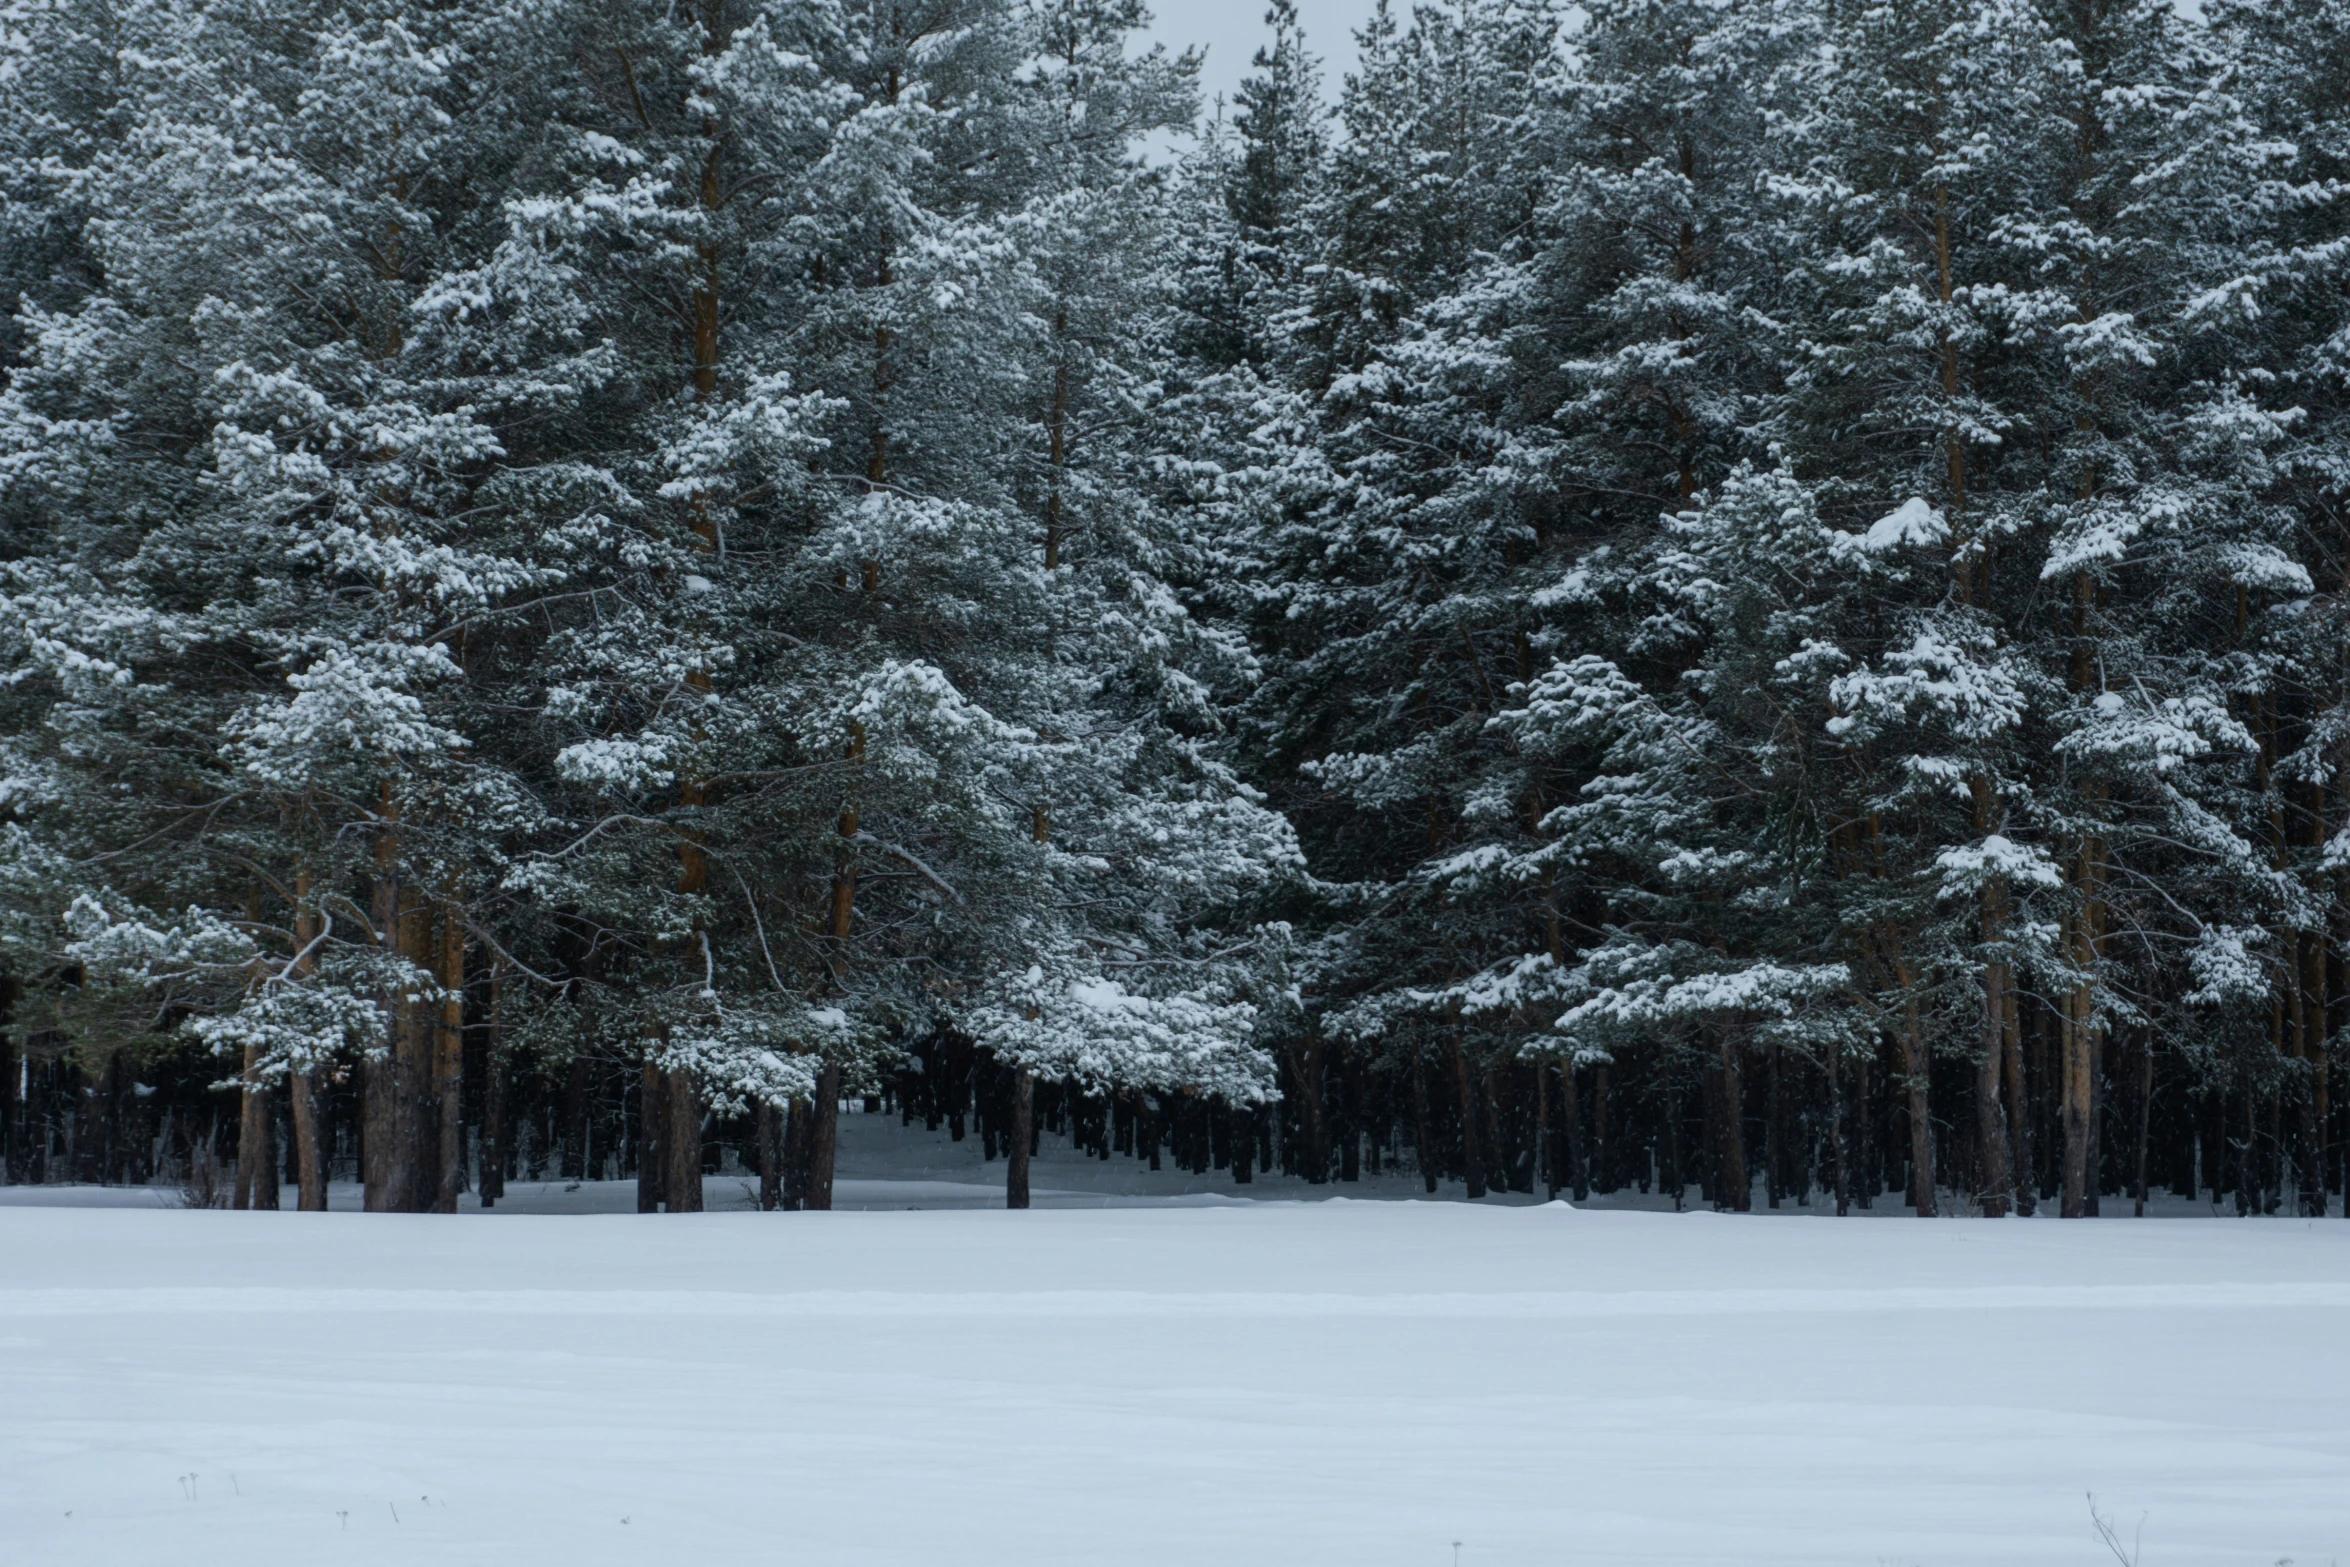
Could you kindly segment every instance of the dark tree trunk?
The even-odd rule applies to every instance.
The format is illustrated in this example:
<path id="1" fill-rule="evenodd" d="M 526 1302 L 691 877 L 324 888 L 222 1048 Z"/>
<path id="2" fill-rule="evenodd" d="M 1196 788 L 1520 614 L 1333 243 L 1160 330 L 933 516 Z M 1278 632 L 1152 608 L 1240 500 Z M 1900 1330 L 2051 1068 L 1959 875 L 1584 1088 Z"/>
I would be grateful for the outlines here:
<path id="1" fill-rule="evenodd" d="M 2135 1068 L 2135 1151 L 2133 1176 L 2134 1216 L 2145 1217 L 2148 1194 L 2148 1166 L 2153 1079 L 2153 1061 L 2150 1037 L 2140 1032 L 2133 1052 Z M 2316 1195 L 2316 1216 L 2324 1217 L 2325 1201 L 2321 1176 Z"/>
<path id="2" fill-rule="evenodd" d="M 1421 1171 L 1425 1192 L 1432 1195 L 1438 1190 L 1438 1176 L 1431 1128 L 1430 1105 L 1423 1050 L 1417 1043 L 1413 1049 L 1412 1081 L 1415 1117 L 1416 1157 Z"/>
<path id="3" fill-rule="evenodd" d="M 584 1054 L 575 1053 L 567 1068 L 559 1106 L 560 1173 L 564 1178 L 586 1180 L 590 1173 L 586 1167 L 588 1152 L 587 1124 L 589 1111 L 588 1063 Z"/>
<path id="4" fill-rule="evenodd" d="M 241 1083 L 239 1140 L 232 1207 L 238 1210 L 276 1206 L 276 1171 L 271 1167 L 268 1128 L 270 1116 L 267 1091 L 258 1074 L 259 1047 L 249 1044 L 244 1049 Z M 261 1194 L 265 1185 L 269 1196 L 265 1202 Z"/>
<path id="5" fill-rule="evenodd" d="M 2005 966 L 1995 964 L 1986 966 L 1983 979 L 1986 990 L 1982 1048 L 1976 1067 L 1975 1101 L 1980 1172 L 1978 1183 L 1982 1213 L 1988 1217 L 2003 1217 L 2010 1211 L 2013 1186 L 2008 1117 L 2001 1098 L 2005 1075 Z"/>
<path id="6" fill-rule="evenodd" d="M 775 1211 L 781 1206 L 783 1195 L 781 1114 L 772 1103 L 761 1101 L 756 1112 L 756 1137 L 760 1185 L 759 1206 L 762 1211 Z"/>
<path id="7" fill-rule="evenodd" d="M 2011 1187 L 2016 1211 L 2028 1216 L 2036 1212 L 2039 1180 L 2031 1136 L 2031 1110 L 2026 1097 L 2027 1083 L 2019 1016 L 2021 1003 L 2011 973 L 2003 992 L 2002 1025 L 2002 1056 L 2009 1127 Z"/>
<path id="8" fill-rule="evenodd" d="M 1576 1203 L 1588 1200 L 1591 1185 L 1588 1162 L 1586 1158 L 1576 1070 L 1572 1059 L 1564 1059 L 1559 1063 L 1560 1093 L 1560 1118 L 1567 1164 L 1565 1186 Z"/>
<path id="9" fill-rule="evenodd" d="M 1546 1201 L 1556 1200 L 1560 1187 L 1557 1139 L 1552 1130 L 1548 1087 L 1550 1074 L 1548 1062 L 1537 1062 L 1533 1065 L 1532 1076 L 1535 1092 L 1534 1148 L 1538 1179 L 1543 1188 Z"/>
<path id="10" fill-rule="evenodd" d="M 1930 1102 L 1930 1062 L 1919 1002 L 1909 976 L 1905 972 L 1903 987 L 1907 994 L 1900 1038 L 1907 1100 L 1911 1169 L 1911 1200 L 1918 1217 L 1934 1217 L 1937 1211 Z"/>
<path id="11" fill-rule="evenodd" d="M 674 1071 L 665 1073 L 666 1126 L 664 1139 L 665 1169 L 663 1184 L 666 1209 L 671 1214 L 703 1211 L 702 1142 L 701 1135 L 703 1108 L 697 1085 L 688 1073 Z"/>
<path id="12" fill-rule="evenodd" d="M 1506 1191 L 1513 1188 L 1503 1120 L 1498 1100 L 1496 1080 L 1499 1075 L 1491 1063 L 1479 1064 L 1474 1073 L 1478 1104 L 1484 1119 L 1479 1143 L 1487 1161 L 1487 1186 L 1489 1191 Z"/>
<path id="13" fill-rule="evenodd" d="M 660 1210 L 664 1194 L 666 1160 L 663 1151 L 667 1112 L 664 1074 L 652 1060 L 646 1059 L 640 1071 L 637 1209 L 638 1213 L 656 1213 Z"/>
<path id="14" fill-rule="evenodd" d="M 1847 1153 L 1841 1045 L 1831 1042 L 1829 1060 L 1829 1117 L 1832 1169 L 1835 1188 L 1835 1210 L 1838 1217 L 1849 1215 L 1851 1191 Z"/>
<path id="15" fill-rule="evenodd" d="M 288 1080 L 289 1104 L 298 1173 L 298 1209 L 307 1212 L 326 1211 L 328 1202 L 326 1171 L 322 1149 L 315 1072 L 305 1071 L 290 1075 Z"/>
<path id="16" fill-rule="evenodd" d="M 1034 1135 L 1034 1074 L 1024 1067 L 1012 1072 L 1007 1165 L 1006 1203 L 1007 1209 L 1027 1209 L 1031 1205 L 1030 1164 Z"/>
<path id="17" fill-rule="evenodd" d="M 1750 1212 L 1752 1205 L 1752 1180 L 1747 1160 L 1741 1048 L 1735 1030 L 1726 1030 L 1720 1046 L 1720 1067 L 1722 1130 L 1722 1161 L 1718 1184 L 1723 1188 L 1718 1198 L 1733 1211 Z"/>
<path id="18" fill-rule="evenodd" d="M 808 1184 L 810 1131 L 813 1119 L 812 1101 L 803 1099 L 794 1102 L 786 1114 L 783 1141 L 783 1183 L 782 1206 L 785 1211 L 801 1211 L 805 1208 Z"/>
<path id="19" fill-rule="evenodd" d="M 1294 1053 L 1293 1068 L 1297 1081 L 1301 1172 L 1309 1184 L 1324 1184 L 1329 1180 L 1330 1166 L 1325 1094 L 1326 1050 L 1316 1025 L 1309 1020 L 1307 1032 Z"/>
<path id="20" fill-rule="evenodd" d="M 1468 1197 L 1473 1200 L 1486 1196 L 1486 1186 L 1478 1134 L 1479 1107 L 1466 1052 L 1456 1032 L 1450 1051 L 1459 1109 L 1464 1171 Z"/>
<path id="21" fill-rule="evenodd" d="M 444 910 L 441 923 L 440 978 L 444 994 L 434 1043 L 433 1088 L 438 1114 L 434 1212 L 453 1213 L 467 1184 L 467 1154 L 463 1113 L 463 1020 L 465 977 L 465 933 L 460 907 L 452 900 Z"/>
<path id="22" fill-rule="evenodd" d="M 838 1128 L 840 1069 L 828 1060 L 819 1070 L 812 1107 L 809 1143 L 809 1174 L 804 1207 L 813 1210 L 831 1210 L 833 1203 Z"/>
<path id="23" fill-rule="evenodd" d="M 502 960 L 493 964 L 490 982 L 488 1032 L 483 1055 L 480 1197 L 482 1207 L 489 1208 L 504 1194 L 507 1135 L 505 1102 L 507 1070 L 503 1032 L 504 968 Z"/>

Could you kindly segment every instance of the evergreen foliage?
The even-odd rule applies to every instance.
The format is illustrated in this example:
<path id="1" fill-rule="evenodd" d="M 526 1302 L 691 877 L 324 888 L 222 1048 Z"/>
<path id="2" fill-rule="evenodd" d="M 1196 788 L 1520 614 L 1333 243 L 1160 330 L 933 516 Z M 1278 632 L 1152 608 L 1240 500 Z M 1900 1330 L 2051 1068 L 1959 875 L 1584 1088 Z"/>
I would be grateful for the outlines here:
<path id="1" fill-rule="evenodd" d="M 1721 1207 L 1795 1199 L 2001 1213 L 2165 1187 L 2323 1214 L 2350 1142 L 2328 1069 L 2344 1011 L 2350 419 L 2350 14 L 2338 0 L 2175 7 L 2162 0 L 1599 0 L 1376 8 L 1333 106 L 1288 0 L 1228 114 L 1196 128 L 1195 59 L 1137 45 L 1141 0 L 454 0 L 40 1 L 0 11 L 0 658 L 0 958 L 9 988 L 9 1178 L 130 1174 L 130 1085 L 156 1078 L 139 1141 L 184 1154 L 213 1089 L 237 1092 L 240 1201 L 274 1201 L 279 1118 L 309 1207 L 347 1170 L 380 1209 L 443 1209 L 523 1168 L 638 1175 L 641 1207 L 692 1208 L 721 1145 L 759 1165 L 770 1204 L 825 1206 L 843 1097 L 982 1129 L 1020 1205 L 1039 1114 L 1103 1148 L 1350 1179 L 1408 1139 L 1429 1187 L 1702 1190 Z M 1183 159 L 1151 165 L 1143 138 L 1198 129 Z"/>

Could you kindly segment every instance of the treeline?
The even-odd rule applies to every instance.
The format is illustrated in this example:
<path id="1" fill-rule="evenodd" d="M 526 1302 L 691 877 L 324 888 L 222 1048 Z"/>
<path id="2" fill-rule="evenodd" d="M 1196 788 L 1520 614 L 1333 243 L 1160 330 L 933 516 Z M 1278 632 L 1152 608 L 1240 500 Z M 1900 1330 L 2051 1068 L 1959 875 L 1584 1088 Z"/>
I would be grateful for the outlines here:
<path id="1" fill-rule="evenodd" d="M 17 300 L 0 411 L 6 778 L 0 941 L 9 981 L 10 1178 L 134 1179 L 233 1145 L 246 1202 L 284 1166 L 311 1207 L 346 1173 L 383 1209 L 447 1208 L 510 1177 L 637 1175 L 641 1206 L 695 1207 L 707 1170 L 752 1171 L 770 1207 L 827 1204 L 842 1100 L 979 1138 L 1020 1206 L 1043 1126 L 1102 1156 L 1349 1181 L 1394 1165 L 1483 1192 L 1657 1190 L 1716 1203 L 2083 1213 L 2160 1190 L 2317 1215 L 2350 1174 L 2350 1119 L 2328 1076 L 2345 1009 L 2350 531 L 2350 9 L 2337 0 L 2173 7 L 2164 0 L 1610 0 L 1486 0 L 1371 15 L 1334 107 L 1286 3 L 1234 103 L 1198 106 L 1195 60 L 1132 47 L 1138 0 L 703 0 L 701 6 L 59 2 L 7 21 L 0 266 Z M 1189 129 L 1171 164 L 1135 149 Z"/>

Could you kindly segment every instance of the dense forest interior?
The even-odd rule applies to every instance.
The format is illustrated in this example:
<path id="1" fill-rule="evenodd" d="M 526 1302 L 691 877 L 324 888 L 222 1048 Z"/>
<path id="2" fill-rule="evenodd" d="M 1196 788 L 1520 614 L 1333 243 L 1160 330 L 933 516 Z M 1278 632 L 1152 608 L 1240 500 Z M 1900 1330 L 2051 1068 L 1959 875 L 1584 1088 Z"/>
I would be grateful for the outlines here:
<path id="1" fill-rule="evenodd" d="M 7 1182 L 165 1182 L 205 1205 L 320 1207 L 346 1181 L 378 1212 L 494 1205 L 508 1180 L 634 1180 L 641 1212 L 699 1209 L 706 1172 L 752 1172 L 765 1208 L 831 1206 L 844 1104 L 979 1146 L 1021 1208 L 1047 1134 L 1108 1162 L 1342 1183 L 1406 1171 L 1429 1193 L 1645 1193 L 1732 1210 L 2139 1213 L 2160 1193 L 2247 1215 L 2350 1213 L 2350 1095 L 2329 1070 L 2350 1006 L 2350 10 L 2340 0 L 1479 0 L 1372 12 L 1345 81 L 1328 85 L 1286 0 L 1234 102 L 1200 103 L 1197 58 L 1139 44 L 1143 0 L 19 0 L 0 18 L 0 842 L 0 1135 Z"/>

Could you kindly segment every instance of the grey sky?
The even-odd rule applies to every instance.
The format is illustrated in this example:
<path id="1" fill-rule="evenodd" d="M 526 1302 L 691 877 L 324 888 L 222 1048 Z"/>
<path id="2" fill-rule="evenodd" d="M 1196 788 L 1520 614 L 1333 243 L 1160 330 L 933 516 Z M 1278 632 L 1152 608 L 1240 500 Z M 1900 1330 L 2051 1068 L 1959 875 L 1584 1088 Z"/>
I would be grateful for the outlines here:
<path id="1" fill-rule="evenodd" d="M 1208 47 L 1202 74 L 1203 109 L 1211 109 L 1218 93 L 1228 99 L 1257 49 L 1270 37 L 1263 22 L 1268 0 L 1155 0 L 1156 21 L 1151 35 L 1173 50 L 1196 44 Z M 1354 59 L 1353 32 L 1371 12 L 1371 0 L 1296 0 L 1310 49 L 1323 60 L 1326 92 L 1334 100 L 1338 83 Z"/>

